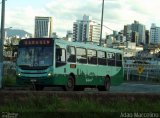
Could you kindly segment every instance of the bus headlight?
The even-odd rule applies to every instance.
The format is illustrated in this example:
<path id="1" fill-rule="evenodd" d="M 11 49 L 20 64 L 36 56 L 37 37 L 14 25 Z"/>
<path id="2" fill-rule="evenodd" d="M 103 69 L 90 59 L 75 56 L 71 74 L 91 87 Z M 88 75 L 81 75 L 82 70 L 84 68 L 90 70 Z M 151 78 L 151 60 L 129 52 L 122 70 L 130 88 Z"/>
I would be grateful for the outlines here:
<path id="1" fill-rule="evenodd" d="M 49 77 L 53 75 L 52 74 L 50 71 L 48 74 Z"/>
<path id="2" fill-rule="evenodd" d="M 21 76 L 21 73 L 17 73 L 18 76 Z"/>

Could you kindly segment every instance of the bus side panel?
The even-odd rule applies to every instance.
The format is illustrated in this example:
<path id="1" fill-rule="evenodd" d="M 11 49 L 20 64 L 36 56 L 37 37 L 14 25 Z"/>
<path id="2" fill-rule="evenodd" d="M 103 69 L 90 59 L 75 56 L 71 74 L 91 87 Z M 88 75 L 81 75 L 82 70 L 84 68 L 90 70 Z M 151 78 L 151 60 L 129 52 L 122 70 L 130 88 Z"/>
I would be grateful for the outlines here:
<path id="1" fill-rule="evenodd" d="M 97 85 L 97 65 L 89 65 L 85 64 L 87 65 L 78 65 L 77 70 L 77 76 L 76 85 Z"/>
<path id="2" fill-rule="evenodd" d="M 98 75 L 97 84 L 98 85 L 104 85 L 105 76 L 107 75 L 111 75 L 112 71 L 112 68 L 108 68 L 108 66 L 104 66 L 100 65 L 98 67 L 98 72 L 97 77 Z"/>
<path id="3" fill-rule="evenodd" d="M 65 73 L 63 72 L 66 72 L 66 66 L 62 66 L 57 68 L 54 70 L 54 77 L 52 81 L 53 85 L 66 85 L 67 81 L 67 79 L 68 75 Z"/>
<path id="4" fill-rule="evenodd" d="M 123 69 L 122 67 L 114 67 L 116 68 L 112 68 L 111 84 L 113 85 L 117 85 L 121 84 L 124 80 Z"/>
<path id="5" fill-rule="evenodd" d="M 67 81 L 67 75 L 61 74 L 55 74 L 53 80 L 52 81 L 52 85 L 66 85 Z"/>
<path id="6" fill-rule="evenodd" d="M 77 72 L 76 79 L 76 85 L 87 85 L 86 80 L 86 70 L 87 72 L 86 64 L 77 64 L 76 67 Z"/>

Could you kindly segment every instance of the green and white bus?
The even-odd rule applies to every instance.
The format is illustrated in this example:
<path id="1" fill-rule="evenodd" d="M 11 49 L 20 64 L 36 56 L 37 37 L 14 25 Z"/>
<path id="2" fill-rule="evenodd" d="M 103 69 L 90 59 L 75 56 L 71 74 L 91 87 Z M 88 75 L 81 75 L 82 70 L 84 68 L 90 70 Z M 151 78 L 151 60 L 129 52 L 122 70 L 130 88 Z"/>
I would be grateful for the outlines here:
<path id="1" fill-rule="evenodd" d="M 82 90 L 86 87 L 97 87 L 101 91 L 109 91 L 111 84 L 116 85 L 122 83 L 124 79 L 123 64 L 123 54 L 121 50 L 103 47 L 92 44 L 88 44 L 80 42 L 71 42 L 60 39 L 46 38 L 30 38 L 26 39 L 20 41 L 18 50 L 17 65 L 16 69 L 17 81 L 17 85 L 30 85 L 34 84 L 34 85 L 37 90 L 41 90 L 45 87 L 50 86 L 61 86 L 67 91 Z"/>

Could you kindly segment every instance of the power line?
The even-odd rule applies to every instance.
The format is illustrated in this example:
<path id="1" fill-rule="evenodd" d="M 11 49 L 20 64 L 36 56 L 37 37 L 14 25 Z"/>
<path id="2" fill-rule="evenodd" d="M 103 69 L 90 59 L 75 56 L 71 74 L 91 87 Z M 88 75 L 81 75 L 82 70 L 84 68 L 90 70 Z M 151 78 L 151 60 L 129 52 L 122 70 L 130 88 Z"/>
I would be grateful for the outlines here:
<path id="1" fill-rule="evenodd" d="M 103 24 L 103 28 L 104 27 L 112 31 L 116 31 L 114 30 Z M 91 21 L 98 24 L 98 25 L 102 25 L 101 24 L 95 21 Z"/>

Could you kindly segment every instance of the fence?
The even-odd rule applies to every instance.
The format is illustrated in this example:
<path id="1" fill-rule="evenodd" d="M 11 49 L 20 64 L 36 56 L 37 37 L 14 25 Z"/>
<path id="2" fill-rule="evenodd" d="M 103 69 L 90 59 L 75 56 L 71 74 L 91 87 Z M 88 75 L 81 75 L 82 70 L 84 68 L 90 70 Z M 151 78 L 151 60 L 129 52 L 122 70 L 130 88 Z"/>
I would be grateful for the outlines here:
<path id="1" fill-rule="evenodd" d="M 146 81 L 159 81 L 160 83 L 160 65 L 156 64 L 137 64 L 131 63 L 133 64 L 125 64 L 124 67 L 124 71 L 125 79 L 127 80 L 131 80 L 135 81 L 133 80 Z"/>
<path id="2" fill-rule="evenodd" d="M 11 62 L 7 61 L 9 62 L 4 62 L 3 69 L 3 85 L 5 86 L 9 86 L 17 84 L 16 83 L 16 70 L 15 63 Z"/>

